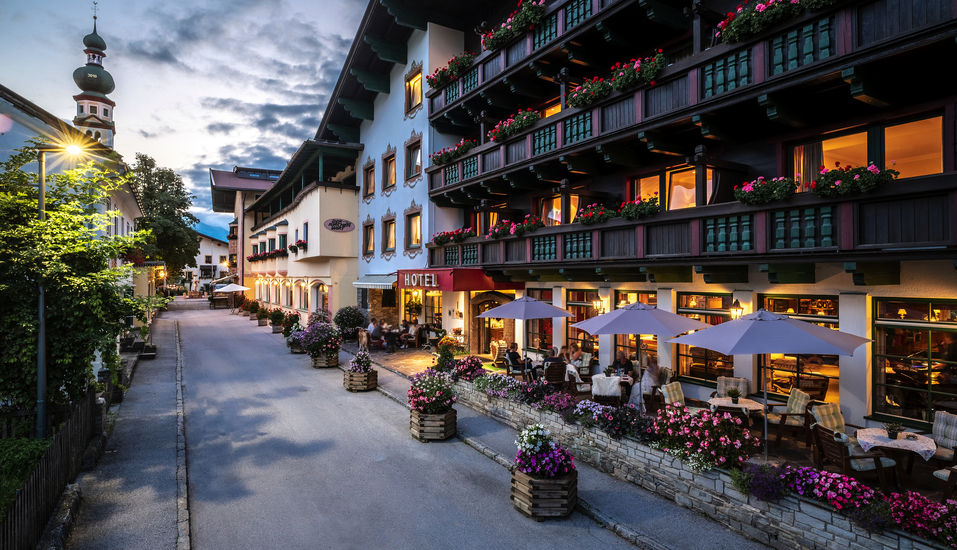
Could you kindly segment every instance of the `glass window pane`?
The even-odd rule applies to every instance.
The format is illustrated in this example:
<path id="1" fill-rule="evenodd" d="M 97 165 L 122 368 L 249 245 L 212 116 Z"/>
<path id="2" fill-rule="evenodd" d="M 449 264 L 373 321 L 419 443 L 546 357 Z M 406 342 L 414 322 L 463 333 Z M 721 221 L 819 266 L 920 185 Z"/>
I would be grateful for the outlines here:
<path id="1" fill-rule="evenodd" d="M 830 169 L 839 166 L 843 167 L 847 166 L 856 167 L 868 165 L 867 150 L 867 140 L 866 131 L 855 134 L 830 139 L 822 141 L 823 159 L 822 165 Z M 819 175 L 820 170 L 816 171 Z"/>
<path id="2" fill-rule="evenodd" d="M 408 217 L 408 247 L 421 246 L 421 216 L 418 214 L 414 214 Z"/>
<path id="3" fill-rule="evenodd" d="M 878 308 L 878 319 L 885 319 L 912 320 L 928 320 L 930 310 L 929 303 L 925 302 L 884 301 L 880 301 Z"/>
<path id="4" fill-rule="evenodd" d="M 561 225 L 561 218 L 560 197 L 542 199 L 541 218 L 546 226 Z"/>
<path id="5" fill-rule="evenodd" d="M 884 136 L 885 140 L 885 166 L 901 172 L 899 178 L 912 177 L 942 172 L 942 117 L 927 119 L 885 128 Z"/>
<path id="6" fill-rule="evenodd" d="M 639 197 L 643 200 L 647 200 L 657 195 L 660 189 L 660 176 L 657 175 L 634 179 L 634 183 L 632 197 L 629 197 L 631 201 L 637 200 Z"/>
<path id="7" fill-rule="evenodd" d="M 669 181 L 668 196 L 668 210 L 696 207 L 695 186 L 695 171 L 693 168 L 685 170 L 672 172 L 668 174 Z"/>

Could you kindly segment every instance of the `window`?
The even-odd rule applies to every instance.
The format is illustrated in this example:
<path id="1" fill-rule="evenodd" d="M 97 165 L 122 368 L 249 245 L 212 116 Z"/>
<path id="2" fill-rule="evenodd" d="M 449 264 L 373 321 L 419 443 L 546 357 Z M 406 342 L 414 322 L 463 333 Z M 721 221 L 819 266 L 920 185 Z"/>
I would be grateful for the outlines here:
<path id="1" fill-rule="evenodd" d="M 370 255 L 374 254 L 374 225 L 368 224 L 363 226 L 363 251 L 364 255 Z"/>
<path id="2" fill-rule="evenodd" d="M 543 109 L 541 114 L 542 118 L 546 118 L 560 113 L 562 109 L 561 108 L 561 102 L 557 102 L 547 106 Z"/>
<path id="3" fill-rule="evenodd" d="M 308 311 L 309 307 L 309 289 L 301 284 L 299 286 L 299 296 L 298 309 Z"/>
<path id="4" fill-rule="evenodd" d="M 877 299 L 874 306 L 873 414 L 900 418 L 932 423 L 936 410 L 957 413 L 957 300 Z"/>
<path id="5" fill-rule="evenodd" d="M 406 147 L 406 179 L 410 179 L 421 174 L 422 168 L 422 161 L 421 142 L 418 141 Z"/>
<path id="6" fill-rule="evenodd" d="M 297 229 L 295 229 L 294 234 L 294 242 L 298 242 L 299 240 L 299 230 Z"/>
<path id="7" fill-rule="evenodd" d="M 407 215 L 406 222 L 406 248 L 420 248 L 422 243 L 421 234 L 421 213 L 416 212 Z"/>
<path id="8" fill-rule="evenodd" d="M 373 164 L 365 168 L 363 172 L 364 182 L 364 196 L 369 196 L 375 194 L 375 169 Z"/>
<path id="9" fill-rule="evenodd" d="M 214 271 L 212 265 L 201 265 L 200 268 L 200 279 L 212 279 Z"/>
<path id="10" fill-rule="evenodd" d="M 396 175 L 395 156 L 393 155 L 384 159 L 383 164 L 383 189 L 387 189 L 393 187 L 396 183 Z"/>
<path id="11" fill-rule="evenodd" d="M 252 253 L 253 255 L 258 254 L 259 248 L 258 244 L 254 244 L 253 246 L 252 244 Z"/>
<path id="12" fill-rule="evenodd" d="M 441 329 L 442 325 L 442 291 L 433 290 L 425 292 L 423 314 L 424 312 L 424 323 L 435 329 Z"/>
<path id="13" fill-rule="evenodd" d="M 770 354 L 759 356 L 760 381 L 754 391 L 761 391 L 766 383 L 768 392 L 778 394 L 784 399 L 790 392 L 791 388 L 796 387 L 811 395 L 812 399 L 836 403 L 839 401 L 839 356 L 832 355 Z M 827 328 L 838 330 L 838 311 L 839 298 L 834 296 L 778 295 L 762 295 L 760 299 L 761 307 L 771 312 L 785 314 L 795 319 L 814 323 Z"/>
<path id="14" fill-rule="evenodd" d="M 395 250 L 395 219 L 383 221 L 383 252 L 390 252 Z"/>
<path id="15" fill-rule="evenodd" d="M 219 255 L 219 264 L 222 264 L 227 263 L 227 255 Z"/>
<path id="16" fill-rule="evenodd" d="M 283 305 L 287 307 L 292 307 L 293 303 L 293 287 L 287 284 L 282 288 L 284 289 L 283 294 Z"/>
<path id="17" fill-rule="evenodd" d="M 553 327 L 551 318 L 545 318 L 543 319 L 534 319 L 525 321 L 526 333 L 526 348 L 534 350 L 545 351 L 552 346 L 552 341 Z M 548 303 L 552 303 L 553 299 L 553 291 L 550 289 L 529 289 L 526 294 L 532 298 Z"/>
<path id="18" fill-rule="evenodd" d="M 672 171 L 667 174 L 668 182 L 668 209 L 672 210 L 692 207 L 696 206 L 696 195 L 695 184 L 696 172 L 694 168 L 691 168 L 679 171 Z"/>
<path id="19" fill-rule="evenodd" d="M 84 107 L 81 103 L 79 106 L 78 104 L 78 114 L 80 114 L 80 115 L 84 114 Z"/>
<path id="20" fill-rule="evenodd" d="M 392 289 L 383 289 L 381 297 L 382 307 L 385 308 L 392 308 L 397 307 L 397 294 L 396 290 Z"/>
<path id="21" fill-rule="evenodd" d="M 287 235 L 285 234 L 279 234 L 278 237 L 279 243 L 278 248 L 282 250 L 285 250 L 287 246 Z"/>
<path id="22" fill-rule="evenodd" d="M 625 351 L 628 358 L 634 361 L 641 360 L 638 352 L 641 347 L 649 357 L 657 357 L 657 336 L 652 334 L 645 334 L 637 335 L 632 334 L 628 335 L 615 335 L 615 342 L 614 357 L 617 357 L 618 351 Z M 615 291 L 613 309 L 619 309 L 627 305 L 639 302 L 653 306 L 657 306 L 657 296 L 655 292 Z"/>
<path id="23" fill-rule="evenodd" d="M 805 191 L 803 183 L 812 181 L 820 174 L 821 166 L 832 168 L 837 165 L 844 166 L 850 165 L 854 167 L 867 165 L 868 156 L 867 151 L 867 132 L 861 132 L 793 147 L 793 163 L 795 180 L 802 183 L 800 190 Z"/>
<path id="24" fill-rule="evenodd" d="M 109 109 L 105 108 L 103 110 L 103 116 L 106 118 L 110 117 L 109 116 Z"/>
<path id="25" fill-rule="evenodd" d="M 567 339 L 565 345 L 577 344 L 584 353 L 590 353 L 597 358 L 598 350 L 598 338 L 570 325 L 598 316 L 598 312 L 592 303 L 600 298 L 597 290 L 568 290 L 566 296 L 566 310 L 574 316 L 565 318 Z"/>
<path id="26" fill-rule="evenodd" d="M 92 106 L 89 107 L 90 113 L 90 114 L 95 115 L 98 113 L 97 106 L 90 105 Z"/>
<path id="27" fill-rule="evenodd" d="M 276 240 L 275 238 L 271 238 L 269 239 L 268 240 L 268 251 L 272 251 L 276 250 Z"/>
<path id="28" fill-rule="evenodd" d="M 211 264 L 212 262 L 212 255 L 205 255 L 204 259 L 206 264 Z"/>
<path id="29" fill-rule="evenodd" d="M 632 192 L 629 200 L 633 201 L 638 199 L 639 197 L 643 200 L 648 200 L 658 195 L 660 188 L 660 174 L 646 177 L 636 178 L 633 181 Z"/>
<path id="30" fill-rule="evenodd" d="M 716 381 L 718 376 L 734 376 L 733 357 L 724 355 L 712 350 L 688 345 L 678 345 L 678 375 L 687 377 L 710 381 Z M 725 321 L 731 320 L 730 310 L 733 300 L 731 294 L 678 294 L 678 313 L 691 318 L 713 325 L 718 325 Z"/>
<path id="31" fill-rule="evenodd" d="M 942 116 L 919 121 L 886 127 L 884 131 L 884 166 L 900 172 L 900 178 L 913 177 L 943 172 L 942 158 Z"/>
<path id="32" fill-rule="evenodd" d="M 405 87 L 406 112 L 411 111 L 422 104 L 422 73 L 419 71 L 406 80 Z"/>
<path id="33" fill-rule="evenodd" d="M 303 223 L 303 232 L 302 239 L 306 241 L 308 241 L 308 223 Z"/>
<path id="34" fill-rule="evenodd" d="M 568 222 L 564 221 L 565 217 L 562 210 L 562 195 L 555 196 L 541 199 L 540 215 L 542 220 L 546 226 L 555 226 L 571 222 L 577 214 L 579 205 L 579 199 L 578 195 L 568 195 L 569 204 L 568 211 Z"/>

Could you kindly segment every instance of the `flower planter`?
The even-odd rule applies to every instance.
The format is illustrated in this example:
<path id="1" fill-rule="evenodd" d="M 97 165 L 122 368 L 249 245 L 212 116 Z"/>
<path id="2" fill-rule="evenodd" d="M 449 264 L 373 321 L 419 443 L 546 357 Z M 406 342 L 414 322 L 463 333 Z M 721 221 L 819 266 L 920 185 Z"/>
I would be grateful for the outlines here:
<path id="1" fill-rule="evenodd" d="M 268 319 L 262 318 L 264 319 L 257 319 L 258 323 L 258 326 L 267 326 Z"/>
<path id="2" fill-rule="evenodd" d="M 258 320 L 255 315 L 250 314 L 249 316 L 249 320 L 254 322 L 258 321 Z"/>
<path id="3" fill-rule="evenodd" d="M 242 311 L 242 315 L 245 317 L 249 317 L 251 312 L 243 310 L 245 311 Z"/>
<path id="4" fill-rule="evenodd" d="M 367 373 L 356 373 L 348 371 L 344 371 L 344 379 L 343 384 L 346 390 L 351 392 L 368 391 L 377 388 L 377 371 L 373 370 Z"/>
<path id="5" fill-rule="evenodd" d="M 143 359 L 154 359 L 156 356 L 157 346 L 153 345 L 144 345 L 142 352 L 138 353 L 138 358 Z"/>
<path id="6" fill-rule="evenodd" d="M 428 414 L 413 410 L 410 411 L 410 430 L 413 437 L 421 442 L 427 442 L 433 440 L 445 440 L 455 435 L 457 430 L 456 426 L 457 414 L 455 408 L 446 413 L 436 414 Z"/>
<path id="7" fill-rule="evenodd" d="M 575 509 L 577 502 L 577 482 L 578 478 L 577 469 L 562 477 L 550 478 L 534 478 L 514 468 L 512 473 L 510 498 L 514 507 L 528 517 L 537 521 L 542 521 L 547 517 L 562 517 L 570 515 Z"/>
<path id="8" fill-rule="evenodd" d="M 293 344 L 289 346 L 290 350 L 291 353 L 296 354 L 302 354 L 306 353 L 306 350 L 299 345 L 297 344 Z"/>
<path id="9" fill-rule="evenodd" d="M 312 357 L 312 364 L 313 368 L 327 368 L 334 367 L 338 366 L 338 354 L 332 358 L 324 356 Z"/>
<path id="10" fill-rule="evenodd" d="M 272 333 L 282 333 L 283 327 L 280 325 L 274 325 L 270 328 L 272 328 Z"/>

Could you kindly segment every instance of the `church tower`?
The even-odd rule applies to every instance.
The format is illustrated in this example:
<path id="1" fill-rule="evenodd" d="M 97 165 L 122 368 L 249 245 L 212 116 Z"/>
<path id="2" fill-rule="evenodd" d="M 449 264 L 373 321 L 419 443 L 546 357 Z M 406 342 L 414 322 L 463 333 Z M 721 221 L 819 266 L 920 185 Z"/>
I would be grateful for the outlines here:
<path id="1" fill-rule="evenodd" d="M 84 37 L 83 42 L 87 59 L 86 65 L 75 70 L 72 77 L 82 93 L 74 96 L 77 106 L 77 112 L 73 122 L 75 127 L 94 139 L 112 148 L 115 129 L 113 120 L 115 103 L 106 96 L 115 89 L 114 81 L 110 73 L 103 68 L 102 61 L 105 56 L 106 43 L 96 32 L 96 15 L 94 15 L 94 28 L 92 33 Z"/>

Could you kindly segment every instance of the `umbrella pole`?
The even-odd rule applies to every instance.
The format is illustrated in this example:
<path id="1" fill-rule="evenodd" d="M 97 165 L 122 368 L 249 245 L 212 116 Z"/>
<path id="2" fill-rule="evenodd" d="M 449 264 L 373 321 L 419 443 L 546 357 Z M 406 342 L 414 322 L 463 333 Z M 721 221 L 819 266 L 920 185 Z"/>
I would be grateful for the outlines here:
<path id="1" fill-rule="evenodd" d="M 768 402 L 767 391 L 767 381 L 763 379 L 765 408 L 764 415 L 764 432 L 765 446 L 765 464 L 769 463 L 768 462 L 768 422 L 767 417 L 768 411 L 768 407 L 767 400 Z"/>

